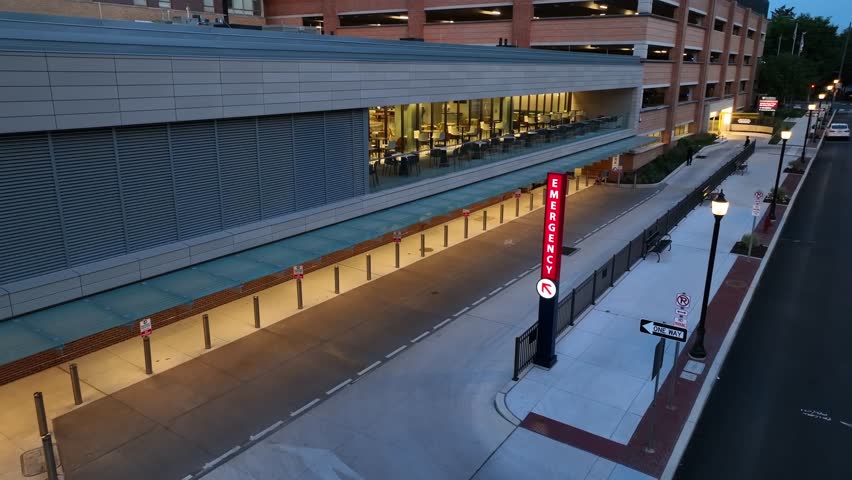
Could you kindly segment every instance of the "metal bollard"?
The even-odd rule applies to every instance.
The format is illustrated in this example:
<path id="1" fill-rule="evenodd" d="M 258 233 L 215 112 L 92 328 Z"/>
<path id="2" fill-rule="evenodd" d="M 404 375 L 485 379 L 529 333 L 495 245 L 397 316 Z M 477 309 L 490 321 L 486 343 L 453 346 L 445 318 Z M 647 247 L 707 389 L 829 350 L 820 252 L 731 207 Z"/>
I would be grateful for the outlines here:
<path id="1" fill-rule="evenodd" d="M 504 220 L 504 204 L 501 203 L 500 205 L 499 222 L 501 224 L 503 224 Z"/>
<path id="2" fill-rule="evenodd" d="M 395 243 L 395 268 L 399 268 L 400 266 L 400 243 Z"/>
<path id="3" fill-rule="evenodd" d="M 637 180 L 638 176 L 635 171 L 633 175 L 633 188 L 635 189 L 637 185 Z"/>
<path id="4" fill-rule="evenodd" d="M 81 391 L 79 375 L 76 363 L 73 363 L 69 365 L 70 378 L 71 376 L 72 392 L 73 396 L 75 405 L 80 405 L 83 403 Z"/>
<path id="5" fill-rule="evenodd" d="M 296 282 L 297 303 L 297 307 L 299 310 L 303 309 L 303 305 L 302 284 L 302 279 L 297 279 Z"/>
<path id="6" fill-rule="evenodd" d="M 546 206 L 547 199 L 546 188 L 543 188 L 542 191 L 542 206 Z M 568 186 L 566 183 L 566 196 L 568 192 Z"/>
<path id="7" fill-rule="evenodd" d="M 575 192 L 579 192 L 580 186 L 580 175 L 577 175 L 575 178 L 575 184 L 576 184 L 575 188 Z"/>
<path id="8" fill-rule="evenodd" d="M 487 210 L 483 210 L 483 215 L 482 230 L 485 231 L 487 230 Z"/>
<path id="9" fill-rule="evenodd" d="M 334 268 L 334 290 L 335 294 L 339 294 L 340 292 L 340 285 L 339 270 L 339 266 L 335 265 Z"/>
<path id="10" fill-rule="evenodd" d="M 58 480 L 56 460 L 53 449 L 52 435 L 49 432 L 42 436 L 42 444 L 45 460 L 45 465 L 48 476 L 48 480 Z"/>
<path id="11" fill-rule="evenodd" d="M 464 218 L 464 239 L 466 239 L 468 238 L 468 234 L 469 218 L 470 217 L 466 216 Z"/>
<path id="12" fill-rule="evenodd" d="M 529 210 L 532 211 L 534 207 L 534 194 L 532 190 L 530 190 L 530 197 L 529 206 Z"/>
<path id="13" fill-rule="evenodd" d="M 261 326 L 260 313 L 259 300 L 259 296 L 253 296 L 253 302 L 254 322 L 254 326 L 259 329 Z"/>
<path id="14" fill-rule="evenodd" d="M 585 178 L 585 186 L 588 187 L 589 185 L 589 175 L 586 175 Z"/>
<path id="15" fill-rule="evenodd" d="M 33 392 L 37 421 L 39 429 L 39 433 L 42 437 L 48 433 L 47 421 L 46 414 L 42 392 Z"/>
<path id="16" fill-rule="evenodd" d="M 211 340 L 209 320 L 208 314 L 203 314 L 202 317 L 203 332 L 204 340 L 204 348 L 208 350 L 212 348 L 212 344 Z"/>
<path id="17" fill-rule="evenodd" d="M 444 235 L 443 240 L 443 245 L 445 248 L 448 247 L 448 225 L 444 225 L 443 230 Z"/>
<path id="18" fill-rule="evenodd" d="M 366 258 L 366 276 L 367 280 L 371 280 L 372 275 L 371 268 L 371 255 L 367 253 Z"/>
<path id="19" fill-rule="evenodd" d="M 143 339 L 143 348 L 145 364 L 145 373 L 150 376 L 153 373 L 150 340 L 150 336 L 144 336 Z"/>
<path id="20" fill-rule="evenodd" d="M 516 200 L 515 205 L 515 216 L 518 217 L 519 217 L 520 208 L 519 203 L 520 205 L 520 197 L 516 197 L 515 200 Z"/>
<path id="21" fill-rule="evenodd" d="M 425 243 L 425 234 L 421 233 L 420 238 L 420 255 L 421 257 L 425 257 L 425 248 L 426 250 Z"/>

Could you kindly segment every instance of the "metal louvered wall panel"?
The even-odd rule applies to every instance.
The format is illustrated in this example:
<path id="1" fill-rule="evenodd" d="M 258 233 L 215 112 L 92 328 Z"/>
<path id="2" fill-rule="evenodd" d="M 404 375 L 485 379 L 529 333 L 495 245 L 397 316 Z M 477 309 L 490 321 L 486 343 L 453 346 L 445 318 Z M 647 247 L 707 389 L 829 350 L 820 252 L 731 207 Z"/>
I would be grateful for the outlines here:
<path id="1" fill-rule="evenodd" d="M 368 158 L 369 152 L 368 112 L 366 109 L 350 111 L 352 119 L 353 130 L 352 149 L 352 166 L 353 196 L 363 195 L 368 192 L 368 187 L 366 183 L 368 178 L 368 162 L 363 160 Z"/>
<path id="2" fill-rule="evenodd" d="M 178 220 L 180 225 L 180 239 L 187 239 L 222 230 L 221 204 L 215 128 L 214 121 L 179 123 L 170 126 L 170 135 Z"/>
<path id="3" fill-rule="evenodd" d="M 222 190 L 223 227 L 228 228 L 261 220 L 260 197 L 258 171 L 256 119 L 252 118 L 219 120 L 217 124 L 219 151 L 219 162 Z"/>
<path id="4" fill-rule="evenodd" d="M 366 193 L 368 142 L 367 110 L 352 110 L 99 129 L 0 137 L 0 285 L 55 271 L 221 231 L 225 229 L 356 197 Z"/>
<path id="5" fill-rule="evenodd" d="M 116 139 L 125 210 L 128 242 L 128 251 L 137 251 L 178 241 L 177 223 L 167 126 L 163 125 L 151 126 L 135 127 L 116 129 Z"/>
<path id="6" fill-rule="evenodd" d="M 296 210 L 302 210 L 320 206 L 326 204 L 325 150 L 324 113 L 308 113 L 294 116 L 295 166 Z"/>
<path id="7" fill-rule="evenodd" d="M 0 284 L 54 271 L 67 267 L 60 218 L 60 213 L 54 184 L 52 163 L 47 136 L 41 135 L 19 135 L 0 137 L 0 226 L 3 232 L 0 236 Z"/>
<path id="8" fill-rule="evenodd" d="M 124 223 L 112 132 L 111 128 L 57 133 L 52 134 L 53 151 L 61 205 L 69 266 L 76 266 L 108 258 L 126 253 Z"/>
<path id="9" fill-rule="evenodd" d="M 262 206 L 264 217 L 268 218 L 295 212 L 294 182 L 295 176 L 294 167 L 293 122 L 291 115 L 272 117 L 262 117 L 258 119 L 261 188 L 262 192 Z"/>
<path id="10" fill-rule="evenodd" d="M 328 203 L 343 200 L 354 196 L 352 173 L 353 169 L 353 157 L 352 153 L 353 133 L 352 116 L 350 112 L 343 111 L 341 112 L 330 112 L 325 114 L 325 127 L 328 140 L 325 153 L 326 200 Z"/>

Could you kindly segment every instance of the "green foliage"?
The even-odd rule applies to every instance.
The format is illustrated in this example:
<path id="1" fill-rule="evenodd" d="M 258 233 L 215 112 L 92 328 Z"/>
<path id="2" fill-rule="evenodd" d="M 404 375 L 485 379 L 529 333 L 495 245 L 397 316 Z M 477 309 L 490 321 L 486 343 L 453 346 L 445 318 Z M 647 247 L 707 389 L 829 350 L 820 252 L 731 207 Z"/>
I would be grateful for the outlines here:
<path id="1" fill-rule="evenodd" d="M 755 246 L 759 244 L 759 239 L 751 234 L 750 233 L 746 233 L 741 237 L 740 242 L 744 245 L 748 245 L 750 240 L 753 242 L 752 245 Z"/>
<path id="2" fill-rule="evenodd" d="M 794 7 L 781 6 L 774 10 L 767 29 L 764 52 L 758 83 L 758 91 L 778 97 L 782 102 L 788 102 L 796 98 L 805 98 L 810 91 L 810 85 L 814 83 L 818 87 L 812 92 L 811 99 L 835 78 L 846 32 L 840 33 L 827 17 L 797 14 Z M 802 32 L 806 32 L 804 39 L 804 48 L 799 52 L 800 41 Z M 796 37 L 794 46 L 794 30 Z"/>
<path id="3" fill-rule="evenodd" d="M 775 144 L 779 143 L 781 139 L 780 136 L 781 131 L 786 130 L 792 129 L 795 124 L 794 122 L 787 122 L 782 119 L 786 117 L 778 116 L 776 122 L 772 136 L 768 143 L 771 144 Z"/>
<path id="4" fill-rule="evenodd" d="M 789 195 L 783 187 L 779 187 L 778 192 L 777 203 L 787 203 L 789 200 Z M 775 188 L 772 188 L 769 193 L 767 197 L 770 201 L 774 197 L 776 193 Z"/>
<path id="5" fill-rule="evenodd" d="M 637 183 L 655 183 L 659 182 L 679 166 L 687 160 L 687 150 L 691 147 L 696 154 L 702 147 L 712 144 L 717 138 L 716 134 L 703 133 L 699 133 L 680 139 L 675 146 L 659 156 L 641 168 L 636 172 L 637 178 Z"/>

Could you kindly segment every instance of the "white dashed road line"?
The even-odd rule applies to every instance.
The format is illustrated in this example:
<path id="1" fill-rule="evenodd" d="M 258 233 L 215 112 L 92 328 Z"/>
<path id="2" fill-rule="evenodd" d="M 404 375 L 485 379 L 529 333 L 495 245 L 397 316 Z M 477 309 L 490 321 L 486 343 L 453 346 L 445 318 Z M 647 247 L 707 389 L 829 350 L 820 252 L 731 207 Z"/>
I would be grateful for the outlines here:
<path id="1" fill-rule="evenodd" d="M 427 331 L 423 333 L 411 340 L 411 343 L 415 343 L 422 339 L 431 333 L 430 331 Z"/>
<path id="2" fill-rule="evenodd" d="M 320 402 L 320 398 L 316 398 L 310 402 L 302 407 L 295 411 L 290 414 L 290 417 L 294 417 L 297 416 L 305 411 L 309 409 L 319 402 Z"/>
<path id="3" fill-rule="evenodd" d="M 509 286 L 517 281 L 517 278 L 514 278 L 504 284 L 504 287 L 508 287 Z"/>
<path id="4" fill-rule="evenodd" d="M 389 359 L 402 351 L 406 348 L 407 348 L 407 345 L 402 345 L 402 346 L 393 351 L 387 355 L 386 354 L 386 359 Z"/>
<path id="5" fill-rule="evenodd" d="M 450 318 L 448 318 L 446 319 L 435 326 L 434 325 L 433 330 L 436 330 L 442 327 L 447 324 L 453 319 Z"/>
<path id="6" fill-rule="evenodd" d="M 358 375 L 361 376 L 365 374 L 374 368 L 381 364 L 381 361 L 377 361 L 372 364 L 364 369 L 358 372 Z"/>
<path id="7" fill-rule="evenodd" d="M 239 450 L 241 446 L 235 446 L 220 456 L 209 462 L 204 464 L 203 470 L 208 470 L 217 465 L 226 458 Z"/>
<path id="8" fill-rule="evenodd" d="M 487 297 L 483 297 L 481 298 L 472 304 L 472 306 L 477 306 L 483 302 L 487 299 Z"/>
<path id="9" fill-rule="evenodd" d="M 352 378 L 349 378 L 339 384 L 328 391 L 327 390 L 326 395 L 331 395 L 335 393 L 337 391 L 341 389 L 352 382 Z"/>
<path id="10" fill-rule="evenodd" d="M 469 310 L 470 308 L 471 307 L 466 307 L 464 308 L 455 314 L 454 313 L 453 317 L 457 317 L 463 314 Z"/>
<path id="11" fill-rule="evenodd" d="M 503 287 L 499 287 L 489 293 L 489 296 L 493 296 L 494 295 L 500 291 L 501 291 Z"/>
<path id="12" fill-rule="evenodd" d="M 252 442 L 267 435 L 270 432 L 274 430 L 283 424 L 283 421 L 280 420 L 263 430 L 256 434 L 250 436 L 249 439 Z"/>

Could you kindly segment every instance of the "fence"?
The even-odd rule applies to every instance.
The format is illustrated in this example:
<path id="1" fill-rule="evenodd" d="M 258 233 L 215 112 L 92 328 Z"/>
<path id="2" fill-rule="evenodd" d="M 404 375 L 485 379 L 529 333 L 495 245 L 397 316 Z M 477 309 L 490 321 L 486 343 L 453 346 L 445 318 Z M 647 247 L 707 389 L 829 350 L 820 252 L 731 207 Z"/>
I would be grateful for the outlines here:
<path id="1" fill-rule="evenodd" d="M 568 326 L 573 326 L 576 318 L 585 310 L 596 303 L 598 298 L 641 259 L 646 255 L 646 240 L 655 233 L 666 234 L 683 219 L 692 210 L 703 203 L 705 192 L 718 186 L 722 181 L 736 170 L 737 165 L 745 161 L 754 153 L 755 143 L 753 142 L 727 162 L 704 182 L 686 196 L 677 204 L 657 219 L 591 274 L 559 302 L 557 316 L 557 335 L 561 334 Z M 520 373 L 532 363 L 537 351 L 537 335 L 538 323 L 535 323 L 520 336 L 516 338 L 515 345 L 513 380 L 518 380 Z"/>

